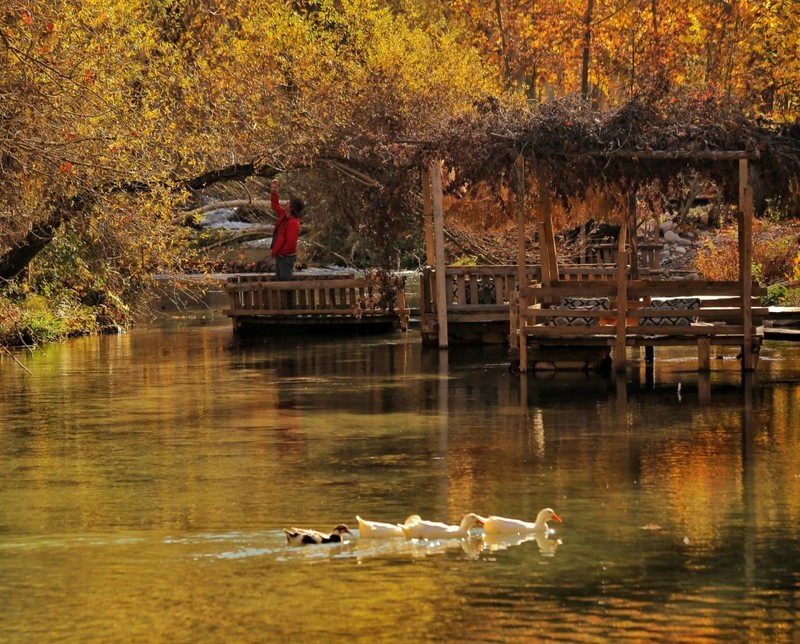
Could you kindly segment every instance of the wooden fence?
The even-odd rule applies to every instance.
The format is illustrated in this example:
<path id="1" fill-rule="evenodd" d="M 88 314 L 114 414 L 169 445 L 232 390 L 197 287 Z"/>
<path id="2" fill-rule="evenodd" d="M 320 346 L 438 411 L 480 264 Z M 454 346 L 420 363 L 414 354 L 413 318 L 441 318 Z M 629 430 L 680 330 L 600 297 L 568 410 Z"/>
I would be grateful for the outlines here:
<path id="1" fill-rule="evenodd" d="M 237 275 L 229 278 L 224 287 L 230 299 L 230 308 L 224 313 L 232 318 L 235 331 L 250 325 L 276 324 L 284 326 L 303 326 L 325 324 L 385 324 L 397 323 L 403 329 L 407 329 L 409 312 L 405 302 L 405 278 L 393 276 L 388 286 L 371 277 L 341 276 L 296 276 L 292 281 L 276 281 L 272 275 Z"/>
<path id="2" fill-rule="evenodd" d="M 516 337 L 517 283 L 517 267 L 513 265 L 447 267 L 446 272 L 446 282 L 448 289 L 447 315 L 448 333 L 451 340 L 457 343 L 471 342 L 478 343 L 508 343 L 511 336 Z M 435 269 L 425 268 L 420 279 L 420 323 L 424 344 L 432 344 L 438 341 L 438 323 L 435 296 Z M 559 268 L 560 277 L 565 280 L 578 282 L 616 279 L 616 266 L 600 265 L 566 265 Z M 526 273 L 526 281 L 535 283 L 540 280 L 541 272 L 539 266 L 529 266 Z"/>

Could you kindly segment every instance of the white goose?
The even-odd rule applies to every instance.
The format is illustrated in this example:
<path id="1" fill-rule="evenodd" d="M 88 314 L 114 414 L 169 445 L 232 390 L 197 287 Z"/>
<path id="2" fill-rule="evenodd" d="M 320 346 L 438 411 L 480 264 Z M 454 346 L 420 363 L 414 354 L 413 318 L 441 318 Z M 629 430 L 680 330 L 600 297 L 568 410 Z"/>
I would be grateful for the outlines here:
<path id="1" fill-rule="evenodd" d="M 400 537 L 404 536 L 403 528 L 421 520 L 420 515 L 412 515 L 407 518 L 404 524 L 395 524 L 373 521 L 364 520 L 360 516 L 356 515 L 359 527 L 359 536 L 362 538 L 379 538 Z"/>
<path id="2" fill-rule="evenodd" d="M 470 513 L 465 515 L 460 524 L 461 525 L 449 525 L 444 523 L 428 521 L 420 519 L 410 524 L 402 526 L 402 530 L 406 537 L 410 539 L 442 539 L 465 538 L 469 536 L 469 532 L 472 527 L 483 525 L 483 519 L 474 513 Z"/>
<path id="3" fill-rule="evenodd" d="M 493 535 L 524 534 L 534 532 L 540 532 L 547 533 L 549 530 L 547 523 L 551 519 L 560 523 L 562 522 L 560 518 L 551 508 L 543 508 L 538 514 L 534 523 L 520 520 L 496 516 L 483 517 L 482 520 L 484 529 L 487 535 Z"/>

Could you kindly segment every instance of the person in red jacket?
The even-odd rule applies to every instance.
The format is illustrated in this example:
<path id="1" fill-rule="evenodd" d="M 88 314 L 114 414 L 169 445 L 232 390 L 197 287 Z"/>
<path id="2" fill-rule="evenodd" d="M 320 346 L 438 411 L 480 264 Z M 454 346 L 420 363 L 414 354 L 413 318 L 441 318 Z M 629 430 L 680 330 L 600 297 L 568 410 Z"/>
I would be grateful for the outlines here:
<path id="1" fill-rule="evenodd" d="M 304 208 L 304 202 L 295 196 L 290 199 L 288 210 L 284 209 L 279 200 L 278 189 L 279 181 L 273 178 L 271 186 L 271 204 L 273 211 L 279 216 L 274 228 L 271 246 L 271 254 L 275 260 L 276 280 L 281 281 L 291 280 L 293 276 L 293 270 L 296 258 L 297 242 L 300 230 L 299 216 Z"/>

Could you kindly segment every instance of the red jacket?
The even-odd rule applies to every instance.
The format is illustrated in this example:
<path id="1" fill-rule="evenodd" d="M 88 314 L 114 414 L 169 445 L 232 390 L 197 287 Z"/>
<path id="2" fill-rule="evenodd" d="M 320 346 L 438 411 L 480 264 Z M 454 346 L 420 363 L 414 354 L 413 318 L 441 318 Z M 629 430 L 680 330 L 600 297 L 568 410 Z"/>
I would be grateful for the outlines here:
<path id="1" fill-rule="evenodd" d="M 300 230 L 300 223 L 298 218 L 289 214 L 280 204 L 277 192 L 271 192 L 271 207 L 278 216 L 273 235 L 272 252 L 271 250 L 272 257 L 283 257 L 296 255 L 297 249 L 297 242 Z"/>

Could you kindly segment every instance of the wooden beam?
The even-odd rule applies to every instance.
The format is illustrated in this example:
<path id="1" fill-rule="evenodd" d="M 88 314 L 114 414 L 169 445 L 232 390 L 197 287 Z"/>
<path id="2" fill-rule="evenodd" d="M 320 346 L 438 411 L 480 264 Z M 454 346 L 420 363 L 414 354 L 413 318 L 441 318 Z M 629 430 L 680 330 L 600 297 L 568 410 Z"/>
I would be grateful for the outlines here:
<path id="1" fill-rule="evenodd" d="M 443 195 L 441 171 L 441 162 L 437 159 L 429 161 L 428 165 L 431 178 L 431 197 L 433 214 L 434 232 L 435 263 L 436 269 L 435 274 L 436 290 L 435 297 L 438 328 L 439 348 L 443 349 L 448 347 L 448 335 L 447 304 L 448 300 L 446 278 L 446 265 L 444 247 L 443 202 Z"/>
<path id="2" fill-rule="evenodd" d="M 582 150 L 570 151 L 540 147 L 532 148 L 528 147 L 527 152 L 530 156 L 539 158 L 558 157 L 574 157 L 587 156 L 603 158 L 623 158 L 652 160 L 723 161 L 730 160 L 734 161 L 742 159 L 759 160 L 760 156 L 760 150 L 682 150 L 678 149 L 664 150 L 628 150 L 624 149 L 610 150 Z M 490 133 L 491 138 L 516 144 L 520 142 L 518 137 L 495 133 Z"/>
<path id="3" fill-rule="evenodd" d="M 760 155 L 759 150 L 749 151 L 736 150 L 724 151 L 655 150 L 615 150 L 609 151 L 587 152 L 591 156 L 614 158 L 648 159 L 657 160 L 709 160 L 713 161 L 759 159 Z M 557 152 L 553 154 L 567 154 Z"/>

